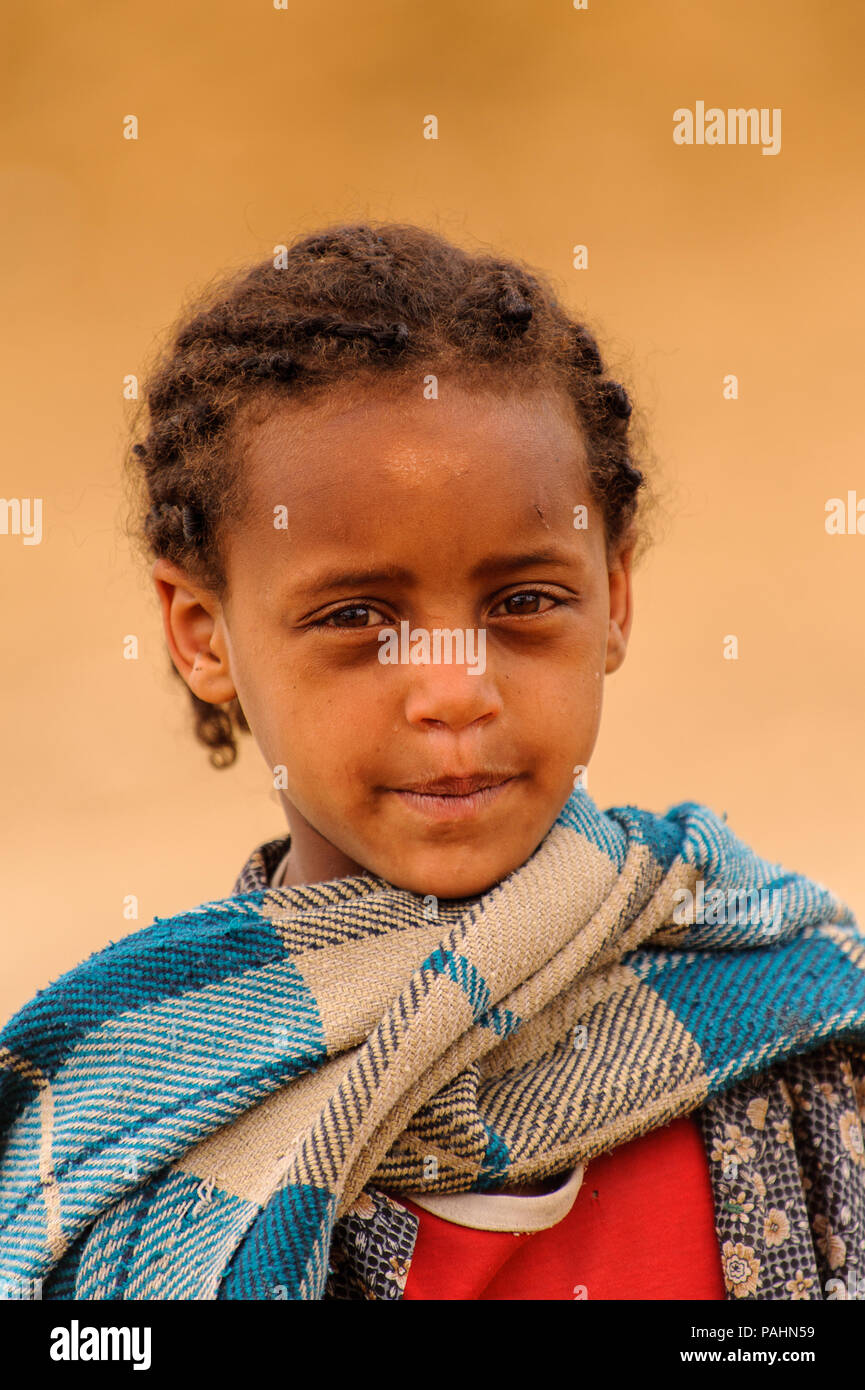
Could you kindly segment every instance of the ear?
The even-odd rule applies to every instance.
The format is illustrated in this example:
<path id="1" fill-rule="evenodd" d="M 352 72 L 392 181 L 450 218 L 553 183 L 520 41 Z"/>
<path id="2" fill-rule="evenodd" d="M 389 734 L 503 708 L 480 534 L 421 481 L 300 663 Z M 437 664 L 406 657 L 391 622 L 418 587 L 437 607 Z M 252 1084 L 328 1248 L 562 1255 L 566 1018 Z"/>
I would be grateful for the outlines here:
<path id="1" fill-rule="evenodd" d="M 609 674 L 619 669 L 624 660 L 633 617 L 633 599 L 631 577 L 631 565 L 636 541 L 631 538 L 623 542 L 608 562 L 610 609 L 605 671 Z"/>
<path id="2" fill-rule="evenodd" d="M 211 591 L 197 584 L 186 571 L 161 556 L 154 561 L 151 572 L 161 604 L 166 640 L 173 663 L 193 693 L 206 703 L 225 704 L 237 695 L 231 673 L 220 602 Z"/>

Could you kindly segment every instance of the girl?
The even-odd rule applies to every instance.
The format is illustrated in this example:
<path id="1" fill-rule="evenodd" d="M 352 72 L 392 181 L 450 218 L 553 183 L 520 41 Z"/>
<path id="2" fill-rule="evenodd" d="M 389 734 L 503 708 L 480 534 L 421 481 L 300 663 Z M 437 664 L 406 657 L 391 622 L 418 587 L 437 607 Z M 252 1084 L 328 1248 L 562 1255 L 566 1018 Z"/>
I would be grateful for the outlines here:
<path id="1" fill-rule="evenodd" d="M 218 767 L 234 758 L 238 733 L 252 733 L 277 786 L 291 832 L 254 849 L 228 897 L 154 924 L 99 953 L 28 1004 L 1 1034 L 5 1151 L 0 1169 L 0 1276 L 44 1283 L 44 1298 L 807 1299 L 846 1297 L 865 1256 L 865 943 L 850 911 L 824 887 L 757 856 L 707 807 L 684 801 L 661 816 L 629 806 L 600 812 L 584 786 L 600 723 L 604 677 L 622 666 L 632 623 L 632 564 L 645 535 L 644 478 L 630 453 L 628 392 L 607 375 L 593 335 L 562 308 L 545 279 L 510 261 L 466 252 L 418 226 L 334 226 L 219 284 L 184 318 L 146 385 L 148 420 L 130 456 L 173 669 L 188 687 L 197 734 Z"/>

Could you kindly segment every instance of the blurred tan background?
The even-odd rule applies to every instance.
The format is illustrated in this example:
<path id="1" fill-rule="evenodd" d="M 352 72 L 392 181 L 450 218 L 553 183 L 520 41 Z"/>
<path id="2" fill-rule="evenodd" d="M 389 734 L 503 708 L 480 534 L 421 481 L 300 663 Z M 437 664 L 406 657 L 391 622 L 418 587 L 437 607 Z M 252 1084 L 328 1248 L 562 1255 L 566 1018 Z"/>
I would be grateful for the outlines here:
<path id="1" fill-rule="evenodd" d="M 133 406 L 121 392 L 190 293 L 221 269 L 270 256 L 275 244 L 336 220 L 393 219 L 424 222 L 472 249 L 490 247 L 543 268 L 594 328 L 648 421 L 652 461 L 667 487 L 667 521 L 637 575 L 635 628 L 626 666 L 608 681 L 602 732 L 587 784 L 601 807 L 630 802 L 662 812 L 677 800 L 705 800 L 758 852 L 827 883 L 865 920 L 865 812 L 862 807 L 865 535 L 827 535 L 825 501 L 865 489 L 861 425 L 865 109 L 860 96 L 865 13 L 857 0 L 593 1 L 581 12 L 568 0 L 374 0 L 273 8 L 270 0 L 149 0 L 143 5 L 34 0 L 10 17 L 2 80 L 3 461 L 0 494 L 44 499 L 42 544 L 0 534 L 3 619 L 0 1023 L 40 988 L 89 954 L 153 919 L 228 893 L 252 846 L 285 830 L 262 757 L 249 739 L 232 770 L 213 771 L 192 734 L 182 687 L 169 676 L 155 591 L 124 540 L 120 457 Z M 674 109 L 706 105 L 782 108 L 782 152 L 769 158 L 758 146 L 676 147 L 672 138 Z M 141 659 L 122 660 L 123 638 L 137 633 Z M 589 269 L 571 267 L 574 244 L 589 246 Z M 725 374 L 739 376 L 739 400 L 722 398 Z M 121 138 L 126 114 L 140 120 L 138 141 Z M 125 895 L 138 895 L 139 921 L 122 917 Z M 738 635 L 739 660 L 723 660 L 724 637 Z M 438 141 L 421 138 L 426 115 L 439 118 Z"/>

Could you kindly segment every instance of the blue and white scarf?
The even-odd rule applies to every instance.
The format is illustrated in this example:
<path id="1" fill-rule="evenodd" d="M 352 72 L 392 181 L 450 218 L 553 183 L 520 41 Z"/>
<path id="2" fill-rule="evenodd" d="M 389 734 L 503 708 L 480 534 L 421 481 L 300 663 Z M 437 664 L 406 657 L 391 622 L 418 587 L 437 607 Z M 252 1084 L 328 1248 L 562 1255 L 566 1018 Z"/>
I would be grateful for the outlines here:
<path id="1" fill-rule="evenodd" d="M 708 807 L 685 801 L 662 816 L 630 806 L 602 810 L 578 787 L 531 859 L 479 898 L 440 902 L 418 897 L 368 873 L 314 885 L 240 892 L 154 923 L 105 948 L 36 996 L 0 1032 L 0 1287 L 39 1288 L 46 1299 L 323 1298 L 335 1226 L 367 1183 L 394 1191 L 492 1190 L 564 1171 L 682 1115 L 771 1064 L 835 1040 L 865 1041 L 865 940 L 849 909 L 821 885 L 757 856 Z"/>

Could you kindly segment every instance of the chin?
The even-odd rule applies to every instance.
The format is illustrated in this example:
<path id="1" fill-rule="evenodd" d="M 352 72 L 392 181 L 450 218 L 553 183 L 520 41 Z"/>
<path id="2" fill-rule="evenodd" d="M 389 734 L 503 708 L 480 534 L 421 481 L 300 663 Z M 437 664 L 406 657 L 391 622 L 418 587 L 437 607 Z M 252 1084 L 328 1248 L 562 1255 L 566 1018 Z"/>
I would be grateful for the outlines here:
<path id="1" fill-rule="evenodd" d="M 394 885 L 422 897 L 433 896 L 441 900 L 453 900 L 476 897 L 488 891 L 509 874 L 516 865 L 482 867 L 475 864 L 458 870 L 444 868 L 412 871 L 408 869 L 392 874 L 382 874 Z"/>

